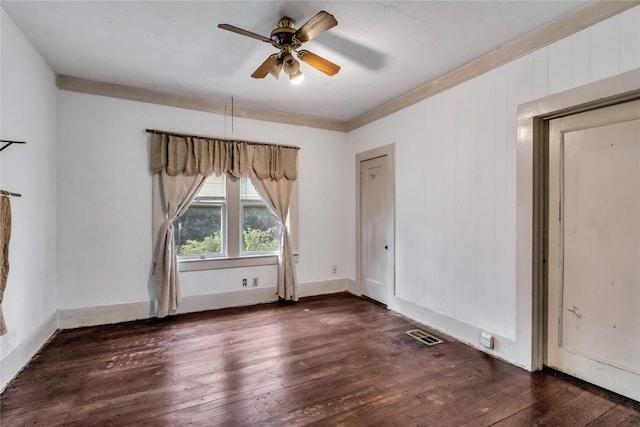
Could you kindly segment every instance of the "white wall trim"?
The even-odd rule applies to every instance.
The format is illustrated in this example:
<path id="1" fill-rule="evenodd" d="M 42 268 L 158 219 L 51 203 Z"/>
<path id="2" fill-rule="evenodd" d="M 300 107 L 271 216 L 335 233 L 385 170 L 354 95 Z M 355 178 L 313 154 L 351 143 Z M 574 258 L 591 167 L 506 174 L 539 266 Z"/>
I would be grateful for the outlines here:
<path id="1" fill-rule="evenodd" d="M 56 79 L 56 84 L 59 89 L 69 91 L 123 99 L 160 105 L 170 106 L 192 110 L 208 112 L 221 115 L 225 114 L 225 103 L 207 99 L 170 94 L 142 88 L 92 80 L 57 74 Z M 243 118 L 329 130 L 343 132 L 348 131 L 346 122 L 275 111 L 262 110 L 237 106 L 234 110 L 234 116 Z"/>
<path id="2" fill-rule="evenodd" d="M 131 303 L 116 304 L 112 305 L 59 310 L 58 317 L 58 327 L 61 329 L 68 329 L 80 327 L 91 326 L 116 323 L 148 318 L 152 317 L 151 310 L 151 306 L 149 302 L 135 302 Z"/>
<path id="3" fill-rule="evenodd" d="M 530 370 L 530 366 L 518 362 L 514 356 L 515 342 L 511 339 L 491 331 L 486 330 L 461 320 L 418 305 L 408 301 L 398 298 L 394 298 L 392 302 L 388 305 L 389 309 L 394 311 L 405 317 L 418 322 L 432 329 L 492 356 L 521 367 Z M 485 331 L 491 333 L 494 339 L 494 349 L 489 349 L 484 347 L 479 344 L 480 334 Z"/>
<path id="4" fill-rule="evenodd" d="M 517 343 L 514 361 L 519 360 L 531 370 L 543 369 L 545 341 L 544 310 L 545 286 L 546 278 L 543 273 L 544 247 L 543 249 L 545 205 L 544 171 L 543 146 L 546 142 L 545 119 L 581 112 L 640 97 L 640 69 L 635 69 L 618 75 L 520 105 L 518 111 L 516 162 L 516 331 Z"/>
<path id="5" fill-rule="evenodd" d="M 330 294 L 347 291 L 347 279 L 343 278 L 338 279 L 334 279 L 321 281 L 301 283 L 298 286 L 298 295 L 303 298 L 310 296 Z"/>
<path id="6" fill-rule="evenodd" d="M 250 288 L 233 291 L 204 295 L 184 297 L 180 304 L 177 314 L 182 314 L 233 307 L 248 306 L 277 301 L 276 287 L 259 287 L 257 288 Z"/>
<path id="7" fill-rule="evenodd" d="M 147 301 L 102 306 L 60 310 L 58 314 L 58 328 L 65 329 L 110 324 L 149 318 L 153 317 L 152 305 Z M 242 306 L 248 306 L 277 301 L 276 287 L 258 287 L 225 292 L 183 297 L 176 314 L 180 314 Z M 346 291 L 347 287 L 346 279 L 335 279 L 322 281 L 299 283 L 299 296 L 304 297 L 341 292 Z"/>
<path id="8" fill-rule="evenodd" d="M 395 296 L 386 308 L 407 319 L 417 322 L 437 332 L 442 335 L 456 340 L 499 359 L 531 371 L 531 366 L 521 363 L 515 359 L 514 355 L 516 344 L 513 339 L 439 312 L 418 305 Z M 479 343 L 481 332 L 488 332 L 494 337 L 494 349 L 483 348 Z M 357 281 L 347 278 L 347 291 L 357 296 L 361 296 Z"/>
<path id="9" fill-rule="evenodd" d="M 344 280 L 346 280 L 346 291 L 350 293 L 357 296 L 361 296 L 362 295 L 359 281 L 352 279 L 349 278 Z"/>
<path id="10" fill-rule="evenodd" d="M 23 341 L 12 351 L 0 360 L 0 393 L 4 390 L 9 383 L 30 361 L 40 350 L 53 335 L 57 330 L 57 312 L 54 312 L 32 335 Z"/>

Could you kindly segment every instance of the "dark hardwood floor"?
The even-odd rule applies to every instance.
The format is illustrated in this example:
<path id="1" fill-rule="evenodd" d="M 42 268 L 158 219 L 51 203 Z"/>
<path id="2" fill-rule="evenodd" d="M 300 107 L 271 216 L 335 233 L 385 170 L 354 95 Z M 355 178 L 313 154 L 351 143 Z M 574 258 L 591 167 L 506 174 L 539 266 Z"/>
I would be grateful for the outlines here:
<path id="1" fill-rule="evenodd" d="M 0 397 L 1 426 L 46 425 L 236 426 L 283 425 L 356 426 L 481 426 L 486 425 L 517 426 L 531 425 L 620 426 L 640 425 L 640 404 L 552 371 L 531 374 L 443 336 L 445 343 L 429 347 L 404 334 L 417 325 L 371 302 L 346 294 L 307 298 L 294 305 L 270 304 L 176 316 L 166 320 L 148 320 L 59 332 L 18 376 Z"/>

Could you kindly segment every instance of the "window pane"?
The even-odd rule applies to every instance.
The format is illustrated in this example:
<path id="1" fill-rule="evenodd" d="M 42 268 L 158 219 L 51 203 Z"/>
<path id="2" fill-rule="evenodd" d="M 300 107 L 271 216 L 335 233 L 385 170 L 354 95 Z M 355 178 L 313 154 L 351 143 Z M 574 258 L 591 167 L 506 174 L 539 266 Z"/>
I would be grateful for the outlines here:
<path id="1" fill-rule="evenodd" d="M 249 200 L 262 201 L 262 199 L 257 191 L 251 182 L 249 178 L 245 177 L 241 178 L 240 185 L 240 192 L 241 190 L 240 196 L 241 200 Z"/>
<path id="2" fill-rule="evenodd" d="M 197 255 L 222 255 L 222 205 L 218 204 L 192 204 L 183 216 L 177 219 L 174 225 L 174 234 L 176 245 L 177 254 L 180 256 Z"/>
<path id="3" fill-rule="evenodd" d="M 224 254 L 223 234 L 222 235 L 226 194 L 226 180 L 225 175 L 209 177 L 184 215 L 177 219 L 174 224 L 174 233 L 177 255 L 188 257 L 198 256 L 202 259 L 206 256 L 219 256 Z"/>
<path id="4" fill-rule="evenodd" d="M 225 186 L 226 182 L 224 174 L 219 176 L 210 176 L 205 182 L 205 183 L 199 192 L 194 201 L 213 200 L 224 200 L 226 191 Z"/>
<path id="5" fill-rule="evenodd" d="M 241 190 L 241 224 L 242 236 L 241 249 L 242 253 L 269 252 L 277 252 L 279 248 L 281 231 L 281 225 L 279 220 L 272 214 L 264 203 L 252 184 L 248 178 L 242 178 L 240 182 Z"/>

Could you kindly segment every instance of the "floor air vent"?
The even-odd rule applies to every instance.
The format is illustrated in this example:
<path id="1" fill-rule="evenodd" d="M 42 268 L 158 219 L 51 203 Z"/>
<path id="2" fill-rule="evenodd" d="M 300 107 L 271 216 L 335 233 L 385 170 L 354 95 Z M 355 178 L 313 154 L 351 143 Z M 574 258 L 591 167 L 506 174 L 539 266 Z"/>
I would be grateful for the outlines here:
<path id="1" fill-rule="evenodd" d="M 444 342 L 438 338 L 423 331 L 418 329 L 407 331 L 406 334 L 422 342 L 427 345 L 433 345 L 438 344 Z"/>

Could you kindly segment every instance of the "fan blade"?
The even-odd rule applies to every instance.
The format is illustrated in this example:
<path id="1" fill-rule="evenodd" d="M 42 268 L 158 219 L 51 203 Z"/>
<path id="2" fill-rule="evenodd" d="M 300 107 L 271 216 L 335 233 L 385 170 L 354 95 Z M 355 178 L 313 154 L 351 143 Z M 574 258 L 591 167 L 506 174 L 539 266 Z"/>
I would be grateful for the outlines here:
<path id="1" fill-rule="evenodd" d="M 265 42 L 269 43 L 272 41 L 265 37 L 260 35 L 240 28 L 227 24 L 219 24 L 218 27 L 219 28 L 239 34 Z"/>
<path id="2" fill-rule="evenodd" d="M 320 11 L 295 32 L 295 38 L 301 42 L 305 42 L 314 38 L 323 32 L 337 25 L 338 23 L 334 16 L 324 11 Z"/>
<path id="3" fill-rule="evenodd" d="M 253 78 L 260 79 L 266 77 L 267 74 L 271 74 L 274 78 L 278 79 L 280 71 L 282 68 L 282 64 L 277 61 L 278 54 L 273 54 L 266 59 L 254 72 L 251 76 Z"/>
<path id="4" fill-rule="evenodd" d="M 298 58 L 309 65 L 326 74 L 332 76 L 336 74 L 340 69 L 340 66 L 329 61 L 313 53 L 306 50 L 301 50 L 297 52 Z"/>

